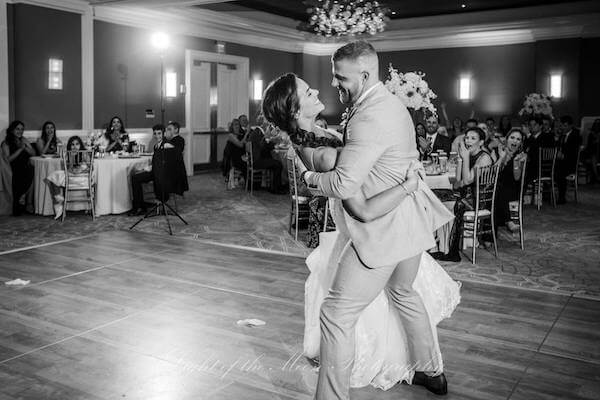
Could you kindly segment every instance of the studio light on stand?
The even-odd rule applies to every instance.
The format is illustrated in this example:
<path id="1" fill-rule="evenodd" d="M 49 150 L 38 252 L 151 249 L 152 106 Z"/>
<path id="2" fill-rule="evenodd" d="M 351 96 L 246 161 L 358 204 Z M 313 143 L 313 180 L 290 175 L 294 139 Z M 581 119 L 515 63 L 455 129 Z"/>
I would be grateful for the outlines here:
<path id="1" fill-rule="evenodd" d="M 152 35 L 151 40 L 152 46 L 157 50 L 158 50 L 161 62 L 160 77 L 160 83 L 161 87 L 160 96 L 161 118 L 161 123 L 164 127 L 165 121 L 165 88 L 164 65 L 164 56 L 166 51 L 170 45 L 170 39 L 168 35 L 163 32 L 157 32 Z"/>

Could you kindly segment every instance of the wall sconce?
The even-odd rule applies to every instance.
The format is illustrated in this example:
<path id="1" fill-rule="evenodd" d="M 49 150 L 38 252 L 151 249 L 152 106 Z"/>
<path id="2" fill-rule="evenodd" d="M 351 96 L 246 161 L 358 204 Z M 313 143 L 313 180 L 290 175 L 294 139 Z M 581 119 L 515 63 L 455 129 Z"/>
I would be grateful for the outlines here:
<path id="1" fill-rule="evenodd" d="M 210 106 L 217 106 L 218 104 L 218 91 L 217 87 L 212 87 L 210 88 L 209 97 L 209 102 Z"/>
<path id="2" fill-rule="evenodd" d="M 470 100 L 471 98 L 471 79 L 468 77 L 464 77 L 459 79 L 459 100 Z"/>
<path id="3" fill-rule="evenodd" d="M 49 65 L 48 88 L 51 90 L 63 90 L 63 59 L 55 59 L 51 58 L 49 61 Z"/>
<path id="4" fill-rule="evenodd" d="M 263 90 L 263 81 L 259 79 L 255 79 L 254 81 L 253 79 L 253 100 L 262 100 Z"/>
<path id="5" fill-rule="evenodd" d="M 216 52 L 220 54 L 224 54 L 225 52 L 225 43 L 223 42 L 216 42 L 215 47 L 216 45 Z"/>
<path id="6" fill-rule="evenodd" d="M 562 75 L 560 74 L 552 74 L 550 78 L 550 93 L 551 97 L 557 98 L 561 98 L 562 96 Z"/>
<path id="7" fill-rule="evenodd" d="M 166 88 L 166 97 L 171 98 L 173 98 L 177 96 L 177 76 L 176 72 L 166 72 L 165 80 Z"/>

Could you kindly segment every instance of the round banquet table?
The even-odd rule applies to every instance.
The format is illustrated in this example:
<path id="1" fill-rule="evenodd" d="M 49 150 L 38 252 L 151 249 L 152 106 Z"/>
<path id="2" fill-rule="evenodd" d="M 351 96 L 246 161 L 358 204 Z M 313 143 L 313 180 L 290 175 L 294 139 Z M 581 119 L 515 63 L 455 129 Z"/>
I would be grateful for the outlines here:
<path id="1" fill-rule="evenodd" d="M 431 189 L 452 189 L 452 185 L 455 180 L 455 174 L 445 173 L 437 175 L 426 175 L 424 180 Z M 431 250 L 447 253 L 449 249 L 449 241 L 453 220 L 452 220 L 435 231 L 435 235 L 437 243 L 437 248 Z M 447 201 L 443 203 L 449 211 L 453 212 L 455 201 Z"/>
<path id="2" fill-rule="evenodd" d="M 145 156 L 137 158 L 114 158 L 110 157 L 102 158 L 98 158 L 94 160 L 96 179 L 96 192 L 95 211 L 96 215 L 119 214 L 130 210 L 132 206 L 130 178 L 133 170 L 140 170 L 151 164 L 151 157 Z"/>
<path id="3" fill-rule="evenodd" d="M 448 173 L 443 174 L 435 175 L 426 175 L 424 180 L 431 189 L 452 189 L 452 182 L 456 176 L 453 176 Z"/>
<path id="4" fill-rule="evenodd" d="M 110 157 L 94 159 L 96 186 L 95 215 L 120 214 L 132 208 L 130 178 L 132 171 L 142 169 L 151 164 L 151 157 L 144 156 L 136 158 L 116 158 Z M 33 204 L 34 213 L 40 215 L 54 215 L 52 196 L 45 179 L 52 173 L 62 169 L 61 158 L 31 157 L 31 161 L 34 167 Z M 73 209 L 72 206 L 76 204 L 69 204 L 69 209 Z"/>

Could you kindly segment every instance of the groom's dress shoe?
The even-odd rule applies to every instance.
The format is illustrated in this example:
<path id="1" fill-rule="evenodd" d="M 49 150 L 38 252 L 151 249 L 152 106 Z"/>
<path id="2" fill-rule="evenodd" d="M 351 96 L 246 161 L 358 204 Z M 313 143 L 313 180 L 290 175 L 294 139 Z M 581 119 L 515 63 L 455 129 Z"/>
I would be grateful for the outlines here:
<path id="1" fill-rule="evenodd" d="M 443 373 L 437 376 L 433 377 L 428 376 L 423 372 L 415 372 L 412 383 L 414 385 L 418 385 L 423 386 L 433 393 L 439 395 L 447 395 L 447 381 Z"/>

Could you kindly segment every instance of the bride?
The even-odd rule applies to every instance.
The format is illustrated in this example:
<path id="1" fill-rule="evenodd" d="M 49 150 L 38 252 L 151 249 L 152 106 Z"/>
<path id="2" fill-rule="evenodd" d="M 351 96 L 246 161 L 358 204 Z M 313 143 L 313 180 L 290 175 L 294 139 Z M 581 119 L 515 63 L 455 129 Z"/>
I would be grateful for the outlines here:
<path id="1" fill-rule="evenodd" d="M 386 294 L 383 290 L 362 313 L 355 327 L 356 340 L 354 362 L 351 377 L 351 387 L 360 387 L 370 385 L 386 390 L 401 381 L 413 382 L 413 376 L 420 367 L 411 360 L 405 335 L 398 317 L 389 305 Z M 318 91 L 292 73 L 280 77 L 271 83 L 265 92 L 262 109 L 267 120 L 288 134 L 302 162 L 310 171 L 325 172 L 335 168 L 338 151 L 326 145 L 333 137 L 341 138 L 339 134 L 318 127 L 315 123 L 316 117 L 325 108 L 318 98 Z M 349 238 L 339 231 L 320 233 L 320 244 L 305 260 L 311 273 L 305 284 L 305 315 L 304 356 L 313 359 L 319 356 L 320 335 L 319 318 L 321 305 L 328 291 L 337 270 L 339 258 L 345 247 L 351 245 Z M 428 253 L 424 252 L 421 257 L 419 271 L 413 284 L 414 289 L 421 295 L 433 328 L 443 319 L 449 317 L 460 301 L 460 283 L 454 281 Z M 396 208 L 407 197 L 413 195 L 424 182 L 420 180 L 416 170 L 418 165 L 414 164 L 408 169 L 405 181 L 399 185 L 367 199 L 361 191 L 355 197 L 341 201 L 346 212 L 360 222 L 368 222 L 384 215 Z M 431 214 L 436 213 L 447 221 L 452 217 L 448 210 L 427 210 Z M 440 218 L 429 217 L 431 231 L 439 228 Z M 441 354 L 437 354 L 434 367 L 441 369 Z M 342 216 L 333 214 L 336 224 L 342 223 Z"/>

